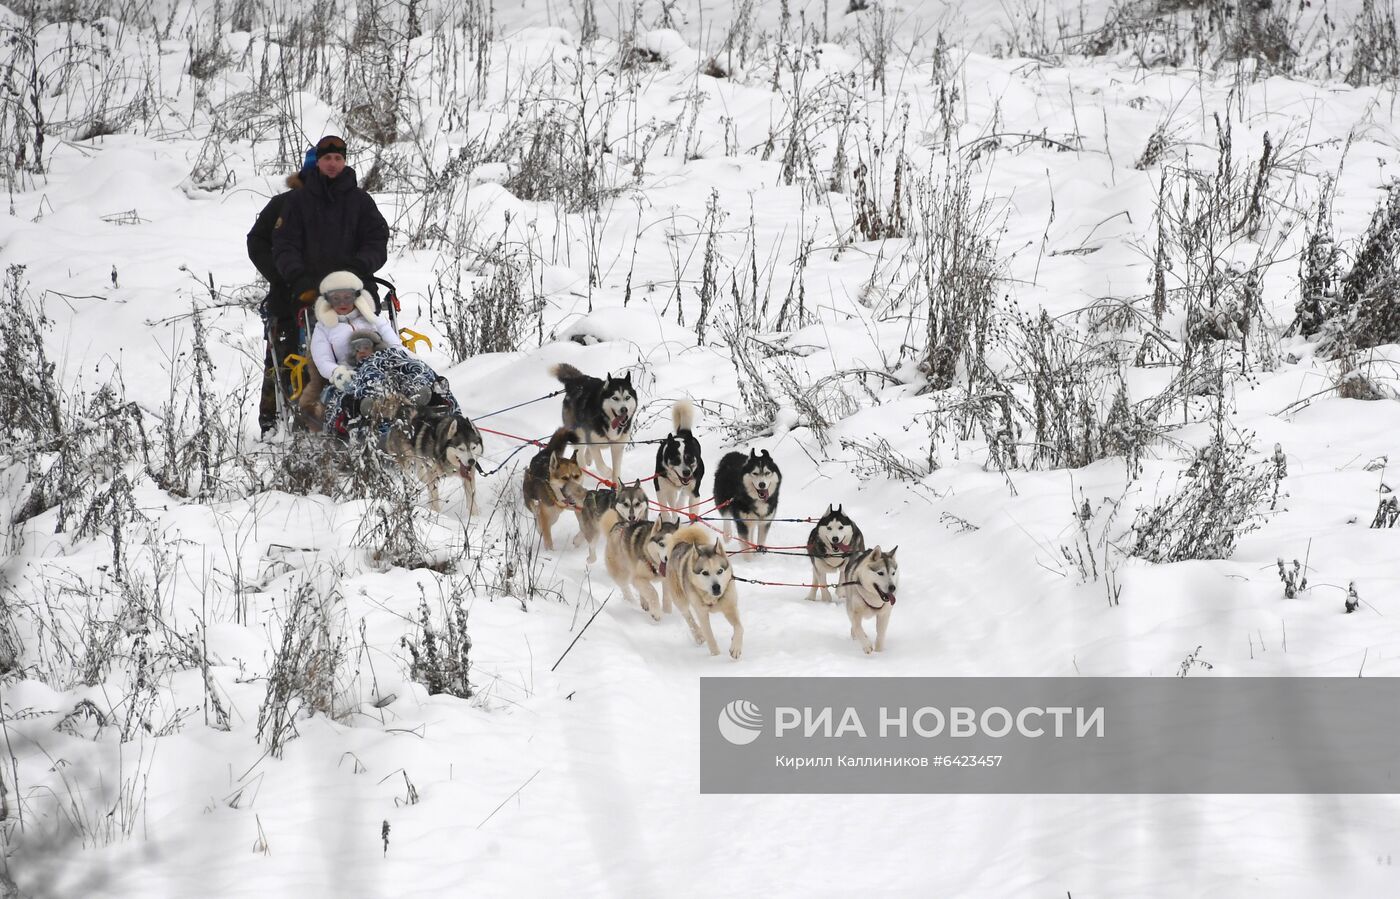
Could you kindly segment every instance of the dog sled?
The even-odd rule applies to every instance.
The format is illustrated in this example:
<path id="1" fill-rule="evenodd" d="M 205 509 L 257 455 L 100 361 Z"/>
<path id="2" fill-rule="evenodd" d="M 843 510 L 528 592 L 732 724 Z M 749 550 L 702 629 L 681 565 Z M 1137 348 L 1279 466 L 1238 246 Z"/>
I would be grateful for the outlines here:
<path id="1" fill-rule="evenodd" d="M 293 429 L 321 431 L 325 423 L 305 412 L 299 402 L 313 379 L 308 376 L 312 362 L 310 349 L 312 336 L 316 323 L 314 304 L 306 304 L 299 309 L 296 316 L 296 332 L 293 352 L 277 352 L 276 403 L 277 416 L 285 431 Z M 401 343 L 409 352 L 416 352 L 419 344 L 426 343 L 431 350 L 432 342 L 427 336 L 397 324 L 401 306 L 394 284 L 385 278 L 376 276 L 365 282 L 365 290 L 374 299 L 374 310 L 377 315 L 388 314 L 391 328 L 399 337 Z M 266 336 L 271 347 L 284 347 L 288 345 L 287 336 L 277 334 L 278 322 L 270 316 L 265 316 Z"/>

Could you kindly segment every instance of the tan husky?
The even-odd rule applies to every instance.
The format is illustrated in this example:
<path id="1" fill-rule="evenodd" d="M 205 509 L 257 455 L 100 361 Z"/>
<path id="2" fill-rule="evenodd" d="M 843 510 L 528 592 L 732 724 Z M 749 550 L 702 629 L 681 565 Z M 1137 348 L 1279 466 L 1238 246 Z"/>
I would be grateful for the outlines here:
<path id="1" fill-rule="evenodd" d="M 598 522 L 600 529 L 607 534 L 605 558 L 608 572 L 628 600 L 636 599 L 639 594 L 642 608 L 659 621 L 662 615 L 662 603 L 652 583 L 665 577 L 667 570 L 667 544 L 678 528 L 675 522 L 639 520 L 625 521 L 616 507 L 606 511 Z"/>
<path id="2" fill-rule="evenodd" d="M 683 616 L 697 645 L 706 643 L 712 655 L 718 655 L 719 651 L 709 618 L 713 612 L 721 612 L 734 629 L 728 655 L 737 660 L 742 655 L 743 631 L 738 612 L 737 594 L 730 561 L 720 539 L 702 525 L 692 524 L 678 529 L 672 536 L 667 554 L 666 576 L 664 580 L 664 607 L 668 612 L 674 604 Z"/>
<path id="3" fill-rule="evenodd" d="M 839 593 L 844 598 L 851 627 L 851 634 L 866 653 L 884 650 L 885 636 L 895 599 L 898 580 L 898 564 L 895 558 L 897 547 L 885 553 L 878 546 L 872 549 L 849 556 L 842 571 Z M 876 619 L 876 639 L 873 647 L 863 627 L 863 620 L 871 617 Z"/>
<path id="4" fill-rule="evenodd" d="M 565 428 L 559 428 L 544 448 L 531 459 L 524 476 L 523 495 L 526 508 L 534 514 L 546 550 L 553 550 L 552 527 L 564 510 L 575 508 L 582 502 L 586 491 L 582 484 L 582 470 L 577 460 L 577 451 L 567 459 L 562 454 L 565 447 L 576 440 L 576 434 Z"/>

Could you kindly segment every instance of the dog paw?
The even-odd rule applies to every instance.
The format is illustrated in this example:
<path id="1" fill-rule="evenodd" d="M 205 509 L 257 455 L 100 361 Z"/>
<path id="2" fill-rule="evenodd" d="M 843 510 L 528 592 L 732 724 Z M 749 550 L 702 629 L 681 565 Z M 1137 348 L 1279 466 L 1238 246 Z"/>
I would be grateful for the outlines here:
<path id="1" fill-rule="evenodd" d="M 739 660 L 741 656 L 741 648 L 736 646 L 730 648 L 729 653 L 730 657 L 734 660 Z"/>
<path id="2" fill-rule="evenodd" d="M 660 610 L 656 608 L 651 608 L 647 610 L 653 620 L 658 622 L 662 620 L 662 614 Z"/>
<path id="3" fill-rule="evenodd" d="M 873 646 L 868 643 L 862 645 L 863 652 L 866 654 L 871 654 L 873 651 Z"/>

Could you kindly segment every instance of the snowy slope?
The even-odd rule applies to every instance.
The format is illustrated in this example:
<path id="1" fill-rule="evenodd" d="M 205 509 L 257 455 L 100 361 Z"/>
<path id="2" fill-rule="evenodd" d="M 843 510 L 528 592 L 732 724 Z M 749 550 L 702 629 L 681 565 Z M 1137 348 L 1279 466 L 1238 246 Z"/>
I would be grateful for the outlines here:
<path id="1" fill-rule="evenodd" d="M 603 39 L 580 48 L 576 5 L 499 3 L 488 74 L 480 85 L 428 34 L 416 40 L 414 158 L 439 173 L 459 149 L 506 134 L 532 95 L 581 80 L 593 134 L 609 122 L 611 194 L 596 212 L 510 193 L 511 161 L 485 159 L 434 208 L 407 185 L 375 193 L 396 231 L 387 268 L 404 299 L 400 322 L 435 340 L 422 356 L 448 377 L 470 416 L 496 431 L 539 438 L 559 424 L 549 365 L 567 361 L 590 373 L 631 369 L 642 393 L 641 438 L 664 436 L 673 400 L 693 397 L 708 465 L 734 446 L 768 448 L 785 472 L 782 515 L 802 520 L 842 503 L 873 543 L 901 546 L 901 597 L 885 654 L 862 656 L 839 606 L 804 602 L 805 587 L 741 585 L 745 658 L 707 657 L 673 615 L 657 624 L 619 596 L 601 564 L 587 566 L 568 519 L 534 565 L 535 590 L 488 590 L 508 515 L 467 516 L 455 484 L 442 515 L 422 514 L 424 540 L 456 564 L 450 572 L 377 566 L 358 538 L 373 503 L 267 490 L 199 501 L 167 493 L 133 467 L 133 502 L 145 519 L 79 536 L 53 507 L 10 529 L 2 585 L 26 655 L 0 683 L 12 815 L 5 821 L 8 872 L 29 895 L 711 895 L 740 893 L 909 895 L 1376 895 L 1395 890 L 1400 821 L 1393 798 L 1306 796 L 701 796 L 697 790 L 700 676 L 1176 676 L 1195 652 L 1191 676 L 1400 675 L 1399 572 L 1391 530 L 1368 529 L 1400 428 L 1400 404 L 1342 399 L 1329 390 L 1336 367 L 1284 332 L 1299 294 L 1296 255 L 1325 174 L 1335 178 L 1332 226 L 1343 243 L 1361 235 L 1386 184 L 1397 142 L 1392 88 L 1135 67 L 1131 58 L 1034 60 L 988 56 L 1003 21 L 992 5 L 891 4 L 908 20 L 883 92 L 871 82 L 843 3 L 789 4 L 792 19 L 830 17 L 829 44 L 806 43 L 805 87 L 771 90 L 774 40 L 732 79 L 696 75 L 743 4 L 692 3 L 669 24 L 647 3 L 636 43 L 654 52 L 635 72 L 617 70 L 616 12 L 598 9 Z M 989 209 L 1007 303 L 1088 330 L 1079 312 L 1101 298 L 1148 296 L 1161 165 L 1214 170 L 1220 114 L 1240 160 L 1256 158 L 1266 131 L 1287 162 L 1273 177 L 1280 204 L 1261 233 L 1230 248 L 1247 265 L 1282 240 L 1262 278 L 1263 313 L 1279 361 L 1229 383 L 1230 420 L 1264 459 L 1279 442 L 1289 461 L 1279 500 L 1228 559 L 1154 565 L 1113 552 L 1118 599 L 1065 561 L 1087 499 L 1093 532 L 1121 543 L 1134 511 L 1168 494 L 1210 432 L 1200 421 L 1173 429 L 1131 481 L 1119 457 L 1076 468 L 997 471 L 982 435 L 944 436 L 934 447 L 937 468 L 910 482 L 875 473 L 850 444 L 882 439 L 908 460 L 927 458 L 939 398 L 916 383 L 924 326 L 911 240 L 852 241 L 853 195 L 783 181 L 795 92 L 822 105 L 805 132 L 815 172 L 833 169 L 839 108 L 852 119 L 849 153 L 902 149 L 933 180 L 959 165 Z M 279 54 L 259 33 L 225 33 L 231 63 L 199 84 L 185 73 L 189 43 L 107 28 L 100 40 L 151 69 L 161 116 L 92 140 L 58 140 L 0 217 L 0 263 L 17 266 L 50 320 L 45 340 L 64 386 L 88 394 L 115 380 L 156 429 L 170 396 L 188 395 L 195 306 L 207 331 L 219 405 L 237 428 L 240 454 L 269 466 L 289 445 L 255 440 L 262 333 L 243 235 L 311 136 L 347 129 L 336 100 L 296 93 L 301 134 L 287 153 L 275 129 L 239 136 L 222 104 L 257 88 L 258 59 Z M 304 716 L 279 760 L 255 736 L 290 597 L 307 582 L 323 592 L 347 654 L 336 679 L 342 716 Z M 734 318 L 730 274 L 743 290 L 752 266 L 769 305 L 755 336 L 790 351 L 769 364 L 806 386 L 843 371 L 846 392 L 824 441 L 787 402 L 768 432 L 736 444 L 746 403 L 723 324 Z M 117 527 L 164 633 L 187 634 L 208 664 L 168 663 L 132 740 L 119 739 L 137 690 L 135 629 L 115 635 L 114 662 L 90 685 L 79 678 L 85 622 L 120 619 L 111 530 Z M 522 259 L 526 297 L 542 302 L 516 350 L 456 361 L 435 298 L 456 262 L 473 285 L 490 274 L 485 249 L 499 244 Z M 432 610 L 467 580 L 474 699 L 434 695 L 410 679 L 402 637 L 416 638 L 420 594 Z M 738 563 L 745 578 L 800 584 L 810 576 L 805 558 L 775 554 Z M 512 507 L 528 449 L 483 483 L 483 510 Z M 704 342 L 696 334 L 709 233 L 722 274 Z M 200 190 L 190 179 L 216 131 L 228 190 Z M 1276 558 L 1307 558 L 1312 588 L 1285 601 L 1274 567 Z M 426 222 L 470 234 L 470 250 L 409 240 Z M 113 717 L 106 727 L 54 728 L 83 698 Z M 1134 401 L 1163 389 L 1163 369 L 1125 366 Z M 807 320 L 771 328 L 798 272 Z M 1133 167 L 1159 124 L 1172 136 L 1163 164 Z M 625 477 L 651 475 L 655 450 L 644 444 L 627 451 Z M 802 545 L 811 524 L 784 520 L 771 531 L 775 546 Z M 504 463 L 519 443 L 488 433 L 486 467 Z M 229 714 L 229 730 L 208 726 L 207 682 Z M 6 460 L 0 494 L 17 503 L 24 473 Z M 955 43 L 940 80 L 928 27 Z M 1101 21 L 1105 4 L 1065 5 L 1058 15 Z M 762 4 L 753 33 L 780 28 L 775 4 Z M 1354 581 L 1365 607 L 1342 615 L 1346 584 Z M 54 25 L 40 39 L 52 49 L 73 37 Z M 939 91 L 957 85 L 950 125 Z"/>

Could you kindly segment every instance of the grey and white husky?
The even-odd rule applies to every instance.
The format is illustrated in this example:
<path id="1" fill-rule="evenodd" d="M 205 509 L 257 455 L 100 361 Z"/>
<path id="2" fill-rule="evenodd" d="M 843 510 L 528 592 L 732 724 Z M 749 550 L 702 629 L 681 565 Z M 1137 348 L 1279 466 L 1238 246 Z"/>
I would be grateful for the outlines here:
<path id="1" fill-rule="evenodd" d="M 621 460 L 626 443 L 630 440 L 635 416 L 639 404 L 630 373 L 618 379 L 609 374 L 603 379 L 587 375 L 569 363 L 559 363 L 549 370 L 564 386 L 565 393 L 562 408 L 563 426 L 575 431 L 584 449 L 585 462 L 601 472 L 603 468 L 603 450 L 605 446 L 610 450 L 611 468 L 608 476 L 614 484 L 620 483 Z"/>
<path id="2" fill-rule="evenodd" d="M 640 597 L 641 607 L 656 620 L 660 620 L 662 613 L 662 603 L 652 583 L 663 579 L 667 572 L 667 550 L 672 537 L 678 528 L 676 522 L 638 520 L 624 521 L 617 508 L 605 511 L 598 524 L 607 533 L 605 555 L 607 571 L 628 600 Z"/>
<path id="3" fill-rule="evenodd" d="M 475 478 L 483 446 L 481 434 L 468 418 L 459 414 L 446 414 L 431 407 L 422 408 L 404 402 L 398 411 L 407 415 L 389 428 L 382 447 L 402 465 L 412 465 L 419 477 L 428 487 L 431 506 L 437 512 L 441 505 L 437 483 L 444 477 L 454 473 L 462 480 L 468 512 L 476 511 Z"/>
<path id="4" fill-rule="evenodd" d="M 596 561 L 595 543 L 599 535 L 608 533 L 601 525 L 601 518 L 609 511 L 615 509 L 623 522 L 644 521 L 648 519 L 650 511 L 648 498 L 639 480 L 630 485 L 625 485 L 617 489 L 603 488 L 588 491 L 585 495 L 582 504 L 574 510 L 581 530 L 572 543 L 576 547 L 586 542 L 589 550 L 587 562 L 592 563 Z"/>
<path id="5" fill-rule="evenodd" d="M 865 551 L 865 542 L 862 532 L 852 519 L 843 513 L 841 505 L 834 508 L 830 505 L 810 533 L 807 542 L 807 551 L 812 564 L 813 582 L 806 600 L 815 601 L 820 590 L 822 602 L 831 602 L 832 598 L 827 583 L 827 575 L 835 574 L 839 575 L 849 556 Z"/>
<path id="6" fill-rule="evenodd" d="M 883 651 L 887 627 L 896 598 L 898 578 L 897 546 L 886 553 L 878 546 L 873 549 L 858 553 L 848 558 L 841 574 L 842 585 L 837 589 L 845 601 L 853 638 L 867 654 L 876 651 Z M 862 622 L 872 617 L 876 620 L 876 639 L 873 647 Z"/>

